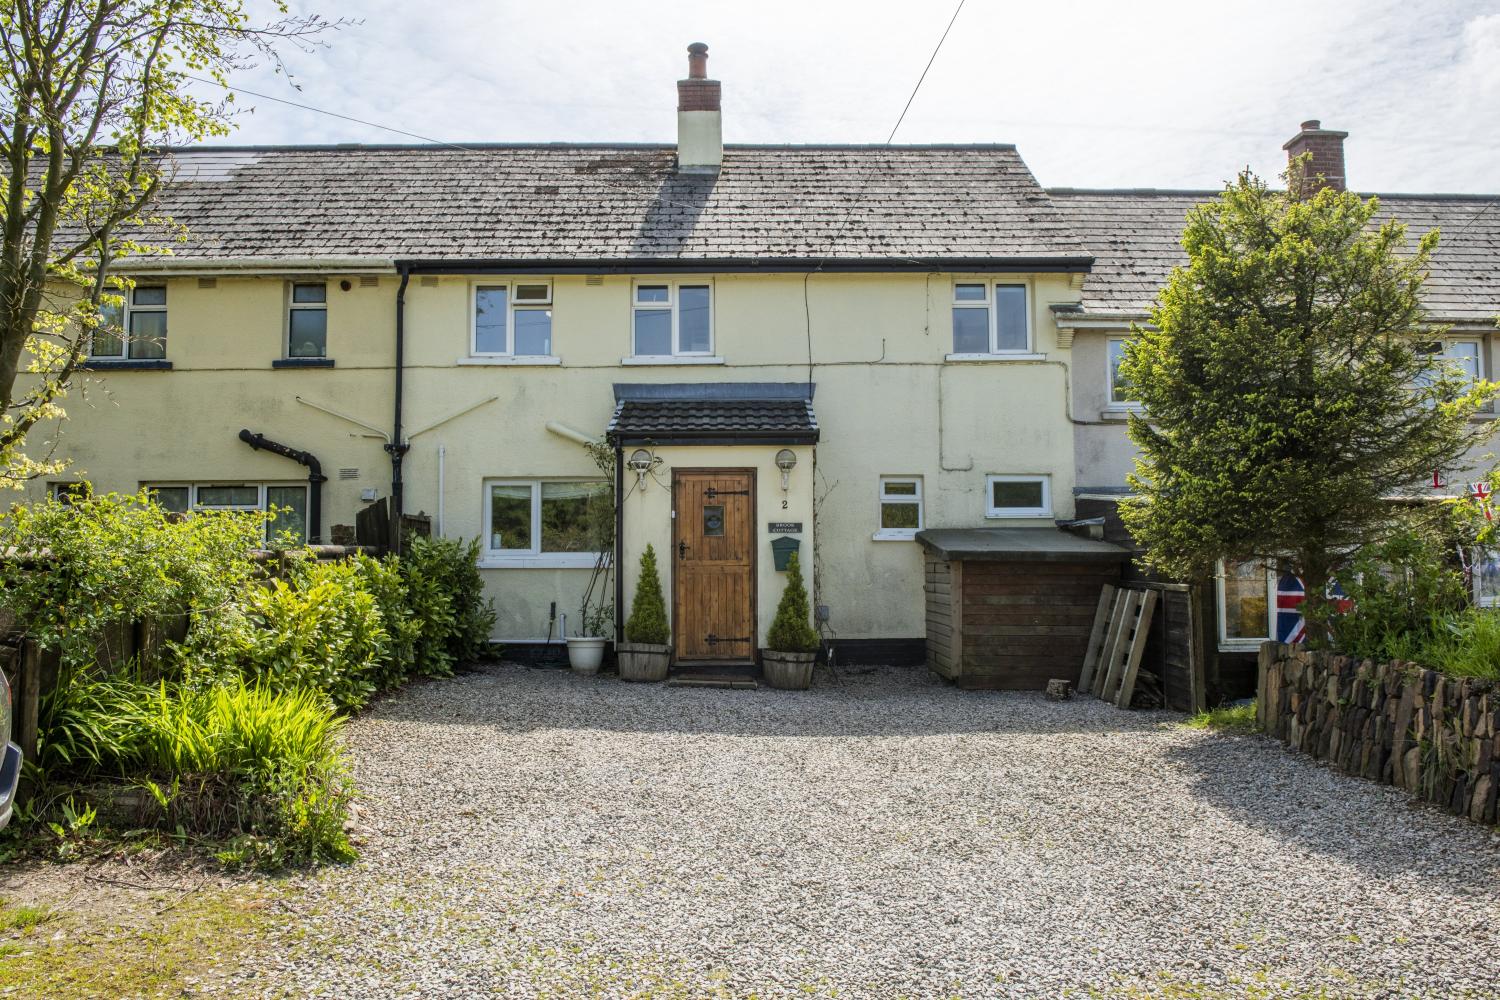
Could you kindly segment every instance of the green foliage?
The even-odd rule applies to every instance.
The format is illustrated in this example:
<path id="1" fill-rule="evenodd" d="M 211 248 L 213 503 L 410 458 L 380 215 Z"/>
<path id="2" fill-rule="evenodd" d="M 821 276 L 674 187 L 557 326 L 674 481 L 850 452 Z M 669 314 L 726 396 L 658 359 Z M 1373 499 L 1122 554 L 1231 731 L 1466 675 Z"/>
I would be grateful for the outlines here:
<path id="1" fill-rule="evenodd" d="M 786 583 L 767 639 L 768 649 L 780 652 L 814 652 L 819 649 L 820 643 L 819 635 L 810 623 L 809 598 L 804 584 L 798 553 L 792 553 L 788 565 Z"/>
<path id="2" fill-rule="evenodd" d="M 195 657 L 189 678 L 200 678 L 206 668 L 209 677 L 242 676 L 284 688 L 314 689 L 328 694 L 339 709 L 360 709 L 390 676 L 392 646 L 377 599 L 366 585 L 366 569 L 359 558 L 341 562 L 309 560 L 293 566 L 286 579 L 273 579 L 264 586 L 246 588 L 237 605 L 220 616 L 219 630 L 194 649 Z"/>
<path id="3" fill-rule="evenodd" d="M 1429 232 L 1412 248 L 1399 222 L 1373 226 L 1378 201 L 1327 188 L 1304 201 L 1274 190 L 1246 172 L 1215 201 L 1191 211 L 1182 240 L 1188 259 L 1160 293 L 1148 327 L 1135 328 L 1122 370 L 1150 418 L 1132 415 L 1129 434 L 1141 452 L 1130 481 L 1140 496 L 1122 506 L 1123 519 L 1155 569 L 1180 578 L 1203 578 L 1219 559 L 1291 561 L 1307 583 L 1309 627 L 1315 638 L 1327 610 L 1322 590 L 1343 553 L 1387 538 L 1400 514 L 1386 498 L 1415 488 L 1436 468 L 1450 469 L 1491 431 L 1468 418 L 1495 393 L 1490 382 L 1471 387 L 1437 355 L 1422 349 L 1444 333 L 1424 325 L 1420 291 L 1438 235 Z M 1294 169 L 1288 187 L 1302 187 Z"/>
<path id="4" fill-rule="evenodd" d="M 478 570 L 479 540 L 463 541 L 415 537 L 409 541 L 398 565 L 406 588 L 407 615 L 419 629 L 414 639 L 413 666 L 417 675 L 433 677 L 449 676 L 457 664 L 484 654 L 495 619 L 493 604 L 483 596 L 483 582 Z"/>
<path id="5" fill-rule="evenodd" d="M 1259 732 L 1259 726 L 1256 720 L 1256 705 L 1252 702 L 1247 704 L 1221 706 L 1193 715 L 1184 724 L 1187 728 L 1245 734 Z"/>
<path id="6" fill-rule="evenodd" d="M 1413 658 L 1405 654 L 1428 645 L 1447 631 L 1448 624 L 1464 612 L 1468 600 L 1463 574 L 1455 562 L 1453 549 L 1444 543 L 1444 526 L 1431 521 L 1409 527 L 1388 540 L 1358 550 L 1335 575 L 1352 605 L 1348 613 L 1333 616 L 1329 622 L 1335 647 L 1344 653 L 1377 659 Z"/>
<path id="7" fill-rule="evenodd" d="M 188 614 L 192 633 L 210 629 L 221 608 L 231 605 L 258 571 L 246 556 L 261 540 L 266 516 L 255 512 L 206 512 L 190 518 L 173 518 L 143 492 L 139 495 L 84 495 L 65 503 L 52 499 L 14 508 L 0 516 L 0 551 L 15 555 L 0 561 L 0 608 L 10 611 L 40 645 L 60 651 L 65 672 L 93 665 L 101 638 L 110 627 Z"/>
<path id="8" fill-rule="evenodd" d="M 648 543 L 641 557 L 639 575 L 629 617 L 625 626 L 625 638 L 632 642 L 659 645 L 670 644 L 670 632 L 662 586 L 660 581 L 654 547 Z"/>

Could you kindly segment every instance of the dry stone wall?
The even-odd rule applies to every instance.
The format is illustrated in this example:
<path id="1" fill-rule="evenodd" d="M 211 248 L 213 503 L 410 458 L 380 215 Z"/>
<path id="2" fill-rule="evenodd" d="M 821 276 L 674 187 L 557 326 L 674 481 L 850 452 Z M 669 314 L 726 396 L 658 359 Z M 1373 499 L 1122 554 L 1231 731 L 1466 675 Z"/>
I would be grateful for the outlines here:
<path id="1" fill-rule="evenodd" d="M 1397 786 L 1477 822 L 1496 824 L 1500 769 L 1497 735 L 1500 731 L 1500 684 L 1494 681 L 1455 677 L 1400 661 L 1382 663 L 1271 642 L 1263 645 L 1259 658 L 1257 715 L 1264 732 L 1345 772 Z"/>

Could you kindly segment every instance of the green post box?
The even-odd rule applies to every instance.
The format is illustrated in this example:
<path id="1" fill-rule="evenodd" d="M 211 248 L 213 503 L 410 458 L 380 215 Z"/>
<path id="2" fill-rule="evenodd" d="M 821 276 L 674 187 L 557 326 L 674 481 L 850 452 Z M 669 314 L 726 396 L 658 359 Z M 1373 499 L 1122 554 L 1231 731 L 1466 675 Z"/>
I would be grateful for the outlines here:
<path id="1" fill-rule="evenodd" d="M 791 556 L 798 551 L 800 544 L 800 538 L 781 536 L 771 540 L 775 570 L 783 572 L 787 570 Z"/>

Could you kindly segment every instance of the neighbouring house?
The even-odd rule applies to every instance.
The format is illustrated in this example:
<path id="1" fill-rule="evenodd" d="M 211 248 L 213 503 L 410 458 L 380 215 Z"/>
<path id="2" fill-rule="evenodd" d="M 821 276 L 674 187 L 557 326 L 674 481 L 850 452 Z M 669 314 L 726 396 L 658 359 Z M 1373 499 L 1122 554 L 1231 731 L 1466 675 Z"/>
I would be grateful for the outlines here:
<path id="1" fill-rule="evenodd" d="M 1056 316 L 1059 340 L 1069 343 L 1074 376 L 1070 405 L 1075 437 L 1077 517 L 1105 519 L 1105 538 L 1129 547 L 1132 543 L 1118 518 L 1117 504 L 1130 491 L 1125 477 L 1132 470 L 1135 450 L 1126 433 L 1127 414 L 1138 409 L 1118 369 L 1132 323 L 1144 323 L 1156 294 L 1175 267 L 1187 261 L 1179 241 L 1186 215 L 1193 207 L 1217 196 L 1217 191 L 1050 189 L 1049 196 L 1095 259 L 1076 308 Z M 1432 344 L 1476 379 L 1496 377 L 1495 337 L 1500 298 L 1500 195 L 1379 194 L 1380 218 L 1405 221 L 1413 238 L 1437 228 L 1442 233 L 1423 298 L 1432 322 L 1448 331 Z M 1256 650 L 1267 638 L 1295 641 L 1301 629 L 1301 581 L 1269 564 L 1249 563 L 1222 566 L 1211 592 L 1202 595 L 1207 650 L 1218 657 L 1219 689 L 1236 693 L 1253 692 Z M 1312 154 L 1312 171 L 1339 190 L 1345 189 L 1345 132 L 1323 129 L 1319 121 L 1307 121 L 1285 147 L 1289 157 Z M 1500 561 L 1482 558 L 1475 561 L 1475 600 L 1483 605 L 1500 604 Z M 1486 450 L 1471 457 L 1475 468 L 1487 470 Z M 1433 491 L 1434 499 L 1454 495 L 1446 488 Z"/>
<path id="2" fill-rule="evenodd" d="M 151 490 L 176 510 L 289 508 L 303 537 L 324 541 L 376 501 L 431 516 L 436 534 L 481 539 L 481 571 L 499 612 L 494 639 L 521 648 L 555 635 L 553 609 L 575 618 L 595 561 L 587 528 L 590 500 L 608 487 L 585 444 L 603 441 L 619 459 L 618 606 L 630 606 L 639 554 L 650 543 L 660 556 L 679 662 L 747 662 L 762 643 L 783 587 L 772 543 L 798 542 L 822 628 L 843 661 L 923 663 L 935 565 L 977 559 L 998 591 L 985 608 L 995 641 L 1025 656 L 993 662 L 987 685 L 1025 686 L 1075 670 L 1095 599 L 1057 589 L 1035 566 L 1080 558 L 1074 521 L 1108 513 L 1131 462 L 1109 358 L 1178 258 L 1176 238 L 1188 207 L 1213 193 L 1045 191 L 1010 145 L 836 146 L 723 144 L 720 82 L 707 78 L 707 46 L 694 45 L 678 93 L 677 145 L 584 144 L 240 147 L 180 149 L 159 209 L 187 230 L 168 256 L 136 259 L 120 337 L 95 337 L 86 392 L 73 394 L 55 441 L 71 465 L 65 480 L 32 489 Z M 1480 372 L 1489 348 L 1482 314 L 1500 312 L 1500 211 L 1440 249 L 1434 301 L 1462 313 Z M 1404 196 L 1385 203 L 1417 228 L 1459 226 L 1477 216 L 1483 200 Z M 1129 541 L 1112 533 L 1068 585 L 1117 577 Z M 1038 608 L 1067 604 L 1045 642 L 1031 636 Z M 1247 613 L 1231 595 L 1229 621 L 1243 632 Z"/>

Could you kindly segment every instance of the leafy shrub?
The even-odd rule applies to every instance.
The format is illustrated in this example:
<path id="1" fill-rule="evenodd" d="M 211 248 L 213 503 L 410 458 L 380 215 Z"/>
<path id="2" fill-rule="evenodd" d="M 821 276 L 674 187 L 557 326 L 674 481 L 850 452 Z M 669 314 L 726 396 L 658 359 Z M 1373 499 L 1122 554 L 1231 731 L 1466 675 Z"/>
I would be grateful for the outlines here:
<path id="1" fill-rule="evenodd" d="M 640 559 L 640 572 L 629 616 L 625 625 L 625 636 L 628 641 L 656 645 L 667 645 L 670 641 L 670 631 L 654 547 L 648 543 Z"/>
<path id="2" fill-rule="evenodd" d="M 1462 572 L 1452 562 L 1439 529 L 1413 527 L 1378 545 L 1360 550 L 1336 576 L 1351 604 L 1348 612 L 1331 617 L 1330 628 L 1335 647 L 1352 655 L 1379 659 L 1412 658 L 1406 654 L 1439 636 L 1468 603 Z"/>
<path id="3" fill-rule="evenodd" d="M 60 651 L 65 674 L 93 665 L 101 637 L 110 627 L 188 614 L 191 629 L 212 630 L 219 609 L 228 606 L 258 572 L 246 555 L 262 538 L 266 515 L 254 512 L 209 512 L 181 519 L 166 512 L 145 493 L 80 496 L 67 503 L 52 499 L 14 508 L 0 516 L 0 550 L 16 556 L 0 561 L 0 606 L 11 612 L 41 646 Z"/>
<path id="4" fill-rule="evenodd" d="M 495 619 L 494 607 L 483 595 L 483 582 L 478 570 L 479 542 L 411 537 L 399 562 L 401 576 L 406 588 L 407 615 L 419 628 L 414 640 L 414 669 L 417 674 L 431 677 L 450 676 L 456 664 L 480 655 L 486 648 Z"/>
<path id="5" fill-rule="evenodd" d="M 241 676 L 287 689 L 305 688 L 327 693 L 338 708 L 347 710 L 361 708 L 377 690 L 390 656 L 390 638 L 377 599 L 366 584 L 368 570 L 357 560 L 326 562 L 309 560 L 293 566 L 287 579 L 273 579 L 264 586 L 247 588 L 235 607 L 223 615 L 218 633 L 208 638 L 213 646 L 198 646 L 198 668 L 209 667 L 215 676 Z"/>
<path id="6" fill-rule="evenodd" d="M 768 649 L 781 652 L 816 652 L 820 644 L 819 635 L 809 622 L 809 598 L 803 581 L 798 554 L 794 552 L 790 557 L 787 573 L 787 581 L 768 636 Z"/>

